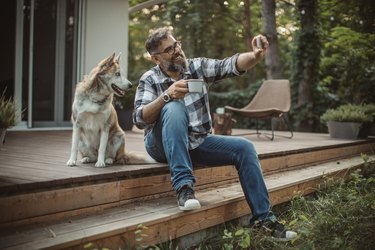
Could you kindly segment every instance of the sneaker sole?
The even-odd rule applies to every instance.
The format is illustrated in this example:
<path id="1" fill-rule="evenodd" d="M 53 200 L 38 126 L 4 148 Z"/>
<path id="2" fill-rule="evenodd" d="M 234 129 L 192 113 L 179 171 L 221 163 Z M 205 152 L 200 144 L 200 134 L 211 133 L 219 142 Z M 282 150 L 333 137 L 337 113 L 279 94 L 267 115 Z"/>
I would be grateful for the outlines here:
<path id="1" fill-rule="evenodd" d="M 275 241 L 284 242 L 292 241 L 293 240 L 297 238 L 298 234 L 295 232 L 287 231 L 286 234 L 286 238 L 282 238 L 273 236 L 272 237 Z"/>
<path id="2" fill-rule="evenodd" d="M 191 210 L 195 210 L 201 208 L 200 202 L 198 200 L 194 199 L 190 199 L 186 201 L 184 206 L 180 206 L 179 204 L 179 209 L 185 211 Z"/>

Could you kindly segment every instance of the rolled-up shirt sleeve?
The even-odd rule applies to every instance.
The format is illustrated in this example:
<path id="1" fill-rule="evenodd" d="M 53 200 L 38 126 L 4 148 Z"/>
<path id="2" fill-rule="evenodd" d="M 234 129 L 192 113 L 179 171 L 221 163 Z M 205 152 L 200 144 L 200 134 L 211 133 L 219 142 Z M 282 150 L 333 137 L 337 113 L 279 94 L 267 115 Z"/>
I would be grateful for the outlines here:
<path id="1" fill-rule="evenodd" d="M 144 129 L 147 125 L 144 121 L 142 117 L 143 107 L 144 106 L 141 106 L 139 107 L 135 109 L 134 108 L 133 117 L 133 122 L 136 126 L 136 127 L 140 129 Z"/>
<path id="2" fill-rule="evenodd" d="M 202 58 L 201 60 L 203 75 L 206 79 L 207 82 L 214 82 L 219 81 L 223 79 L 240 75 L 244 73 L 245 72 L 238 71 L 236 64 L 239 55 L 238 53 L 230 57 L 225 58 L 221 60 L 215 59 Z"/>
<path id="3" fill-rule="evenodd" d="M 133 121 L 137 128 L 142 129 L 143 129 L 151 125 L 153 125 L 145 122 L 142 117 L 143 107 L 157 98 L 158 96 L 157 90 L 152 87 L 154 86 L 152 83 L 152 77 L 146 74 L 139 80 L 139 84 L 137 88 L 135 99 L 133 117 Z"/>

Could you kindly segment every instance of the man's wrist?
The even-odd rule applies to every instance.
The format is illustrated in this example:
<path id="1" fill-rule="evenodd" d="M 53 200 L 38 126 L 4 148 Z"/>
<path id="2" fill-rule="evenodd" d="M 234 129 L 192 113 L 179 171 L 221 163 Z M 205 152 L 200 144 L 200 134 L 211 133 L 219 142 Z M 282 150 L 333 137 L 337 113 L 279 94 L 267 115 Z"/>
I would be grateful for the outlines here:
<path id="1" fill-rule="evenodd" d="M 167 91 L 166 91 L 162 94 L 162 98 L 165 103 L 167 103 L 173 100 L 173 98 L 169 95 Z"/>

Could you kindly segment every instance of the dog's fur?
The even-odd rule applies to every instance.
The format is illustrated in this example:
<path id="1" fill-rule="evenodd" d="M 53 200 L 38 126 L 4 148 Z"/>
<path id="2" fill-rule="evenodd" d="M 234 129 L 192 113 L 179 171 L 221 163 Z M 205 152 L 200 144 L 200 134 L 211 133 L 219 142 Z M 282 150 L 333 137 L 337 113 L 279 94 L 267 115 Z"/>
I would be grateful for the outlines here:
<path id="1" fill-rule="evenodd" d="M 132 85 L 128 80 L 123 77 L 123 72 L 119 64 L 120 54 L 116 58 L 114 53 L 102 61 L 93 69 L 89 75 L 84 77 L 83 81 L 78 84 L 75 91 L 75 96 L 72 108 L 72 118 L 73 128 L 71 153 L 70 158 L 67 163 L 68 166 L 75 166 L 77 159 L 77 153 L 79 149 L 82 156 L 81 163 L 89 163 L 96 162 L 95 167 L 104 167 L 109 164 L 130 164 L 149 163 L 156 162 L 147 155 L 139 155 L 125 151 L 125 134 L 118 124 L 117 114 L 112 104 L 114 94 L 123 96 Z"/>

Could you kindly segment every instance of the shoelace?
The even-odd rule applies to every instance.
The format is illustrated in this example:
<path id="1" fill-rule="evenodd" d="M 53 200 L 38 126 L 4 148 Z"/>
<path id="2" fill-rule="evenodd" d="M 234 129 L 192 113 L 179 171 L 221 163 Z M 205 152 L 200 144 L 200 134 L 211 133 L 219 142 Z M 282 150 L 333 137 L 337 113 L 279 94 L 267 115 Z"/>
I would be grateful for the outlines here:
<path id="1" fill-rule="evenodd" d="M 274 231 L 276 231 L 283 232 L 285 229 L 284 225 L 280 223 L 277 221 L 272 223 L 274 223 Z"/>
<path id="2" fill-rule="evenodd" d="M 185 197 L 188 199 L 194 198 L 194 194 L 192 189 L 188 188 L 186 188 L 185 193 Z"/>

